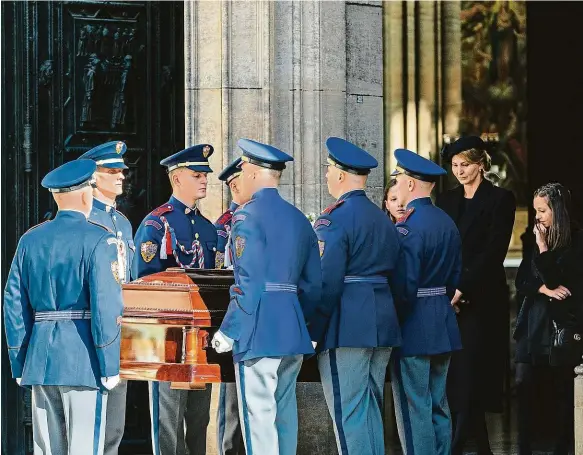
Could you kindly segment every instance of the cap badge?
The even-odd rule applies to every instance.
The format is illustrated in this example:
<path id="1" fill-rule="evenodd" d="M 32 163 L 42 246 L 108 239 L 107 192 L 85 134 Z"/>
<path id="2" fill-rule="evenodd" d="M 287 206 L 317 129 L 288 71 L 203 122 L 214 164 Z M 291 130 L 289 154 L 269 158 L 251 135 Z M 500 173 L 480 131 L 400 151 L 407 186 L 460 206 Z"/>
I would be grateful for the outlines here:
<path id="1" fill-rule="evenodd" d="M 124 143 L 120 141 L 116 143 L 116 153 L 119 154 L 122 152 L 123 147 Z"/>
<path id="2" fill-rule="evenodd" d="M 211 148 L 209 148 L 211 147 L 207 145 L 203 147 L 203 151 L 202 152 L 205 159 L 209 156 Z"/>

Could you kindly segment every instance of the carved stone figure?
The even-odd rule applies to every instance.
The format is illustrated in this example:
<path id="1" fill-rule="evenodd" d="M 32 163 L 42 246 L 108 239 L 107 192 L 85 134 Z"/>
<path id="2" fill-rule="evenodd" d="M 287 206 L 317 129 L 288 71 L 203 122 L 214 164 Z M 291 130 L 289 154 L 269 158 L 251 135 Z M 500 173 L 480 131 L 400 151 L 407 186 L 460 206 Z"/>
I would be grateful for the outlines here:
<path id="1" fill-rule="evenodd" d="M 102 27 L 101 38 L 101 44 L 100 48 L 101 52 L 101 56 L 105 58 L 108 58 L 112 56 L 111 47 L 111 38 L 109 29 L 106 25 Z"/>
<path id="2" fill-rule="evenodd" d="M 125 98 L 125 91 L 127 84 L 128 77 L 132 64 L 132 59 L 131 55 L 126 55 L 124 59 L 123 68 L 120 79 L 118 89 L 115 94 L 113 104 L 111 128 L 115 128 L 116 126 L 125 124 L 127 110 L 127 106 Z"/>
<path id="3" fill-rule="evenodd" d="M 40 75 L 39 79 L 40 85 L 47 86 L 51 81 L 54 73 L 53 68 L 53 60 L 45 60 L 42 64 L 39 70 Z"/>
<path id="4" fill-rule="evenodd" d="M 94 52 L 89 58 L 89 62 L 85 67 L 85 73 L 83 79 L 85 90 L 80 120 L 82 124 L 93 120 L 93 97 L 96 86 L 96 80 L 97 70 L 100 60 Z"/>
<path id="5" fill-rule="evenodd" d="M 77 52 L 76 56 L 83 56 L 87 55 L 87 51 L 86 50 L 87 44 L 88 34 L 91 30 L 91 26 L 90 25 L 86 25 L 80 29 L 79 40 L 78 38 L 77 48 Z"/>
<path id="6" fill-rule="evenodd" d="M 113 48 L 113 58 L 117 58 L 121 57 L 122 53 L 122 47 L 121 36 L 122 38 L 121 28 L 117 28 L 116 32 L 115 32 L 113 37 L 114 41 Z"/>

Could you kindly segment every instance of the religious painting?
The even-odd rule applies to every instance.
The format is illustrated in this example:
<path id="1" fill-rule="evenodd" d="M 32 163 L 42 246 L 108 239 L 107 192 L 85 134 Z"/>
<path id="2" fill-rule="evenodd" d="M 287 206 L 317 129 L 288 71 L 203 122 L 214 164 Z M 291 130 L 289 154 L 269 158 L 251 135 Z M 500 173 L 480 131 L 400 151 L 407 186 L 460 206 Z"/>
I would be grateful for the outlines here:
<path id="1" fill-rule="evenodd" d="M 493 164 L 491 177 L 498 185 L 512 190 L 516 197 L 518 206 L 525 207 L 528 203 L 527 185 L 526 100 L 526 1 L 462 1 L 461 21 L 462 71 L 462 117 L 460 123 L 460 134 L 465 135 L 475 134 L 489 138 Z"/>

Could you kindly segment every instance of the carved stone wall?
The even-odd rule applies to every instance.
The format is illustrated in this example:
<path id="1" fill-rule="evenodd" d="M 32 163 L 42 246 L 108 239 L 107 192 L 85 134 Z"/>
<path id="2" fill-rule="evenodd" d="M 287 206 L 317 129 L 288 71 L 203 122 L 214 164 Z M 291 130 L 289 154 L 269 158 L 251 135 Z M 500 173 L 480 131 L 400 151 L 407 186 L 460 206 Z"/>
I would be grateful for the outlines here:
<path id="1" fill-rule="evenodd" d="M 235 148 L 238 138 L 246 137 L 270 143 L 293 155 L 296 160 L 284 173 L 281 189 L 283 195 L 303 211 L 318 213 L 331 202 L 325 183 L 325 139 L 333 135 L 344 137 L 365 148 L 379 160 L 380 166 L 370 175 L 368 192 L 377 202 L 382 198 L 384 153 L 382 112 L 383 102 L 382 2 L 254 1 L 230 1 L 226 2 L 187 2 L 185 6 L 186 134 L 186 143 L 209 142 L 215 146 L 215 154 L 210 158 L 216 174 L 210 179 L 209 194 L 202 204 L 209 218 L 217 217 L 228 203 L 228 189 L 215 179 L 217 173 L 241 152 Z"/>

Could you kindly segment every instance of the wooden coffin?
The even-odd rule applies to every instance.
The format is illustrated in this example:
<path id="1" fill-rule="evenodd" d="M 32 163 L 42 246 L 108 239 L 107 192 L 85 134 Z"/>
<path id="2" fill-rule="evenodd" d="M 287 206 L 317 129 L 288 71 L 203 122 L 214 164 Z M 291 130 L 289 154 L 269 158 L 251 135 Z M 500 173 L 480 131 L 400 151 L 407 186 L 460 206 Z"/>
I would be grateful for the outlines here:
<path id="1" fill-rule="evenodd" d="M 124 313 L 122 322 L 121 359 L 120 373 L 122 378 L 130 380 L 163 381 L 172 382 L 171 388 L 192 389 L 203 387 L 208 383 L 235 382 L 232 353 L 218 354 L 209 346 L 212 337 L 221 324 L 229 303 L 229 288 L 234 282 L 232 271 L 171 268 L 164 272 L 153 274 L 123 285 Z M 309 382 L 320 381 L 315 356 L 304 362 L 298 381 Z"/>

